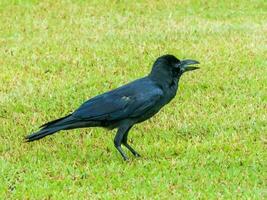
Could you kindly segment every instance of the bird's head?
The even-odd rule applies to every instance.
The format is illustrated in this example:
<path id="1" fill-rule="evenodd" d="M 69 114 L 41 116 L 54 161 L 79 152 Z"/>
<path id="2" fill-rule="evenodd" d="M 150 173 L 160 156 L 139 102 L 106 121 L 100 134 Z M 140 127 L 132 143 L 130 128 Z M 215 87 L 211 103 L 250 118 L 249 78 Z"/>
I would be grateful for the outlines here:
<path id="1" fill-rule="evenodd" d="M 199 62 L 195 60 L 188 59 L 182 60 L 177 59 L 175 56 L 171 55 L 163 55 L 157 59 L 153 65 L 152 72 L 151 70 L 151 75 L 158 79 L 167 79 L 178 78 L 185 72 L 192 71 L 198 69 L 200 68 L 191 65 L 199 64 Z"/>

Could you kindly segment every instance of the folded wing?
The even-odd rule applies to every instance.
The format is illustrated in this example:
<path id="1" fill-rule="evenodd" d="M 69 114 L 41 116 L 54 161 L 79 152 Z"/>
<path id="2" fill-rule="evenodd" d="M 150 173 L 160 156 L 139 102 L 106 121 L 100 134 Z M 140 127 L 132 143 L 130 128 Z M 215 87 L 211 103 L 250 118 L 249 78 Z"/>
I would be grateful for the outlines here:
<path id="1" fill-rule="evenodd" d="M 101 120 L 110 121 L 119 120 L 132 117 L 136 117 L 141 116 L 147 112 L 150 109 L 156 105 L 163 95 L 162 90 L 151 83 L 143 82 L 143 83 L 128 85 L 90 99 L 80 106 L 72 115 L 74 117 L 78 119 L 85 120 L 90 120 L 103 121 Z"/>

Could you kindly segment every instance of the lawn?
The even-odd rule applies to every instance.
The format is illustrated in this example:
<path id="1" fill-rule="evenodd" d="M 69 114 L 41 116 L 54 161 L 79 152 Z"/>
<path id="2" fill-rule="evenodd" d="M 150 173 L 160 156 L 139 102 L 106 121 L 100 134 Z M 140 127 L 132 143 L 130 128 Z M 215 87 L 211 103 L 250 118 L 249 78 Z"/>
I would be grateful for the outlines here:
<path id="1" fill-rule="evenodd" d="M 265 199 L 267 194 L 267 89 L 267 4 L 266 0 L 188 1 L 74 1 L 0 0 L 0 167 L 0 199 Z M 184 75 L 181 79 L 178 93 L 175 99 L 153 118 L 134 127 L 129 135 L 130 142 L 143 157 L 136 159 L 127 151 L 131 161 L 125 163 L 112 144 L 115 130 L 110 132 L 100 128 L 93 128 L 64 131 L 30 144 L 23 142 L 23 137 L 36 130 L 43 123 L 68 114 L 89 98 L 148 74 L 154 61 L 157 57 L 166 53 L 173 54 L 182 59 L 187 58 L 199 60 L 201 69 Z"/>

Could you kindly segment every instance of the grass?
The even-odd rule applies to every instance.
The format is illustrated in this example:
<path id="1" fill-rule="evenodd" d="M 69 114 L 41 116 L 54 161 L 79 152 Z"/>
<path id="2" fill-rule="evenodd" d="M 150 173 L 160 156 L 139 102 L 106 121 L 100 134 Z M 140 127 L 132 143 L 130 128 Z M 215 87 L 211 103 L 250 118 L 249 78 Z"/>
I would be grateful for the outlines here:
<path id="1" fill-rule="evenodd" d="M 267 80 L 267 45 L 267 4 L 265 0 L 245 1 L 192 1 L 74 1 L 0 0 L 0 7 L 0 175 L 0 199 L 262 199 L 266 198 L 267 188 L 266 184 L 267 102 L 266 86 Z M 177 97 L 157 115 L 150 120 L 133 128 L 129 136 L 132 144 L 143 156 L 139 159 L 131 158 L 130 163 L 125 163 L 113 146 L 114 133 L 101 129 L 86 129 L 61 132 L 34 143 L 26 144 L 22 142 L 25 135 L 36 130 L 42 123 L 65 115 L 77 108 L 86 99 L 145 75 L 150 71 L 153 62 L 159 55 L 170 53 L 180 58 L 191 58 L 201 61 L 201 70 L 184 75 L 181 80 Z"/>

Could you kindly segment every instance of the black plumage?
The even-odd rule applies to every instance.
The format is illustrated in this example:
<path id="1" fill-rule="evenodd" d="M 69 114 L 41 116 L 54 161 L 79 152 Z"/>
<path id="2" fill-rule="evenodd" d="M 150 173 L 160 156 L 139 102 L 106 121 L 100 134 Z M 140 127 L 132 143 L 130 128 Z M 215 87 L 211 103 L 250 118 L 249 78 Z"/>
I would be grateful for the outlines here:
<path id="1" fill-rule="evenodd" d="M 149 75 L 143 78 L 136 80 L 118 88 L 92 98 L 84 103 L 75 111 L 71 114 L 62 118 L 49 122 L 41 126 L 39 131 L 30 135 L 26 136 L 26 141 L 30 142 L 45 137 L 61 130 L 64 130 L 87 127 L 104 127 L 110 129 L 119 128 L 114 139 L 114 145 L 126 161 L 128 159 L 121 147 L 121 143 L 126 147 L 136 156 L 140 156 L 127 142 L 128 132 L 134 125 L 148 119 L 157 113 L 162 107 L 168 103 L 175 97 L 178 87 L 179 79 L 184 72 L 194 70 L 199 68 L 191 65 L 200 63 L 198 61 L 192 60 L 183 60 L 181 61 L 172 55 L 165 55 L 158 58 L 155 62 Z"/>

